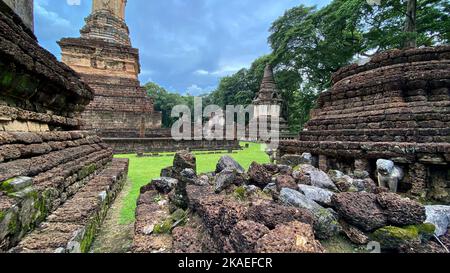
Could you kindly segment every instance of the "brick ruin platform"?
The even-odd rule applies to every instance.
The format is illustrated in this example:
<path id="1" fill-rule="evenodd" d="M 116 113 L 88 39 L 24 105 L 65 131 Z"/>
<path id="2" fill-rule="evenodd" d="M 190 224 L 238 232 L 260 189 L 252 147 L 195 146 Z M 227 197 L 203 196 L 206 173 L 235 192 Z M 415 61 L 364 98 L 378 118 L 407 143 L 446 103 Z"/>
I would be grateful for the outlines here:
<path id="1" fill-rule="evenodd" d="M 33 33 L 22 21 L 4 2 L 0 0 L 0 251 L 25 252 L 87 252 L 107 209 L 126 179 L 128 160 L 117 160 L 112 158 L 112 149 L 91 131 L 80 131 L 80 113 L 93 98 L 93 90 L 81 80 L 75 72 L 39 46 Z"/>
<path id="2" fill-rule="evenodd" d="M 336 169 L 352 172 L 356 170 L 364 170 L 374 174 L 377 159 L 389 159 L 404 168 L 406 176 L 400 186 L 400 191 L 445 202 L 450 204 L 450 175 L 449 171 L 450 149 L 450 46 L 390 51 L 374 56 L 368 63 L 362 65 L 354 64 L 341 69 L 332 76 L 333 87 L 320 95 L 316 109 L 312 111 L 312 117 L 297 140 L 281 142 L 279 155 L 310 153 L 316 157 L 321 170 Z"/>
<path id="3" fill-rule="evenodd" d="M 107 2 L 94 0 L 92 13 L 86 20 L 86 25 L 81 29 L 81 38 L 65 38 L 58 42 L 62 50 L 62 61 L 79 73 L 83 81 L 95 90 L 95 97 L 82 114 L 83 120 L 82 128 L 86 130 L 94 130 L 107 143 L 113 147 L 115 153 L 124 153 L 170 151 L 181 149 L 201 150 L 238 149 L 239 145 L 238 141 L 196 141 L 174 141 L 170 134 L 170 129 L 161 129 L 162 114 L 154 110 L 153 101 L 146 93 L 138 78 L 140 71 L 139 50 L 131 46 L 128 28 L 125 21 L 125 11 L 126 1 L 120 0 L 115 0 Z"/>

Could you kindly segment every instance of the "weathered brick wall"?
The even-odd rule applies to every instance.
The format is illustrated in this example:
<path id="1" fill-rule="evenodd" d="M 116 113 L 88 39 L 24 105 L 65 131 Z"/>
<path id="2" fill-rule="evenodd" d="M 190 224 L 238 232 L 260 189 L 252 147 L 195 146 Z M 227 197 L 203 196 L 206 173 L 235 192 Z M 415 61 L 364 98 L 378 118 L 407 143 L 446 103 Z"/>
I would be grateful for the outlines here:
<path id="1" fill-rule="evenodd" d="M 405 168 L 413 173 L 412 164 L 425 164 L 425 170 L 436 164 L 444 173 L 450 160 L 450 46 L 438 46 L 440 47 L 390 51 L 374 56 L 369 63 L 361 66 L 354 64 L 341 69 L 332 76 L 333 87 L 319 96 L 317 108 L 313 110 L 305 131 L 300 133 L 298 140 L 281 142 L 280 155 L 309 152 L 322 157 L 322 162 L 329 161 L 348 161 L 354 159 L 375 160 L 381 158 L 390 159 L 399 164 L 406 164 Z M 410 175 L 409 179 L 413 184 L 415 175 Z M 429 180 L 432 174 L 425 175 Z"/>

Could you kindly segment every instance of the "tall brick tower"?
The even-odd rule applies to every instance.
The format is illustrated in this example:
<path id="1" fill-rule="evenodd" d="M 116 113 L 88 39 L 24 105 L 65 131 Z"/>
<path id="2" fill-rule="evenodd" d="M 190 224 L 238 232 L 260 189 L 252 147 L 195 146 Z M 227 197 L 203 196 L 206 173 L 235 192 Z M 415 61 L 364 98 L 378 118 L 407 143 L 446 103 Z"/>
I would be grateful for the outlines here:
<path id="1" fill-rule="evenodd" d="M 79 73 L 83 80 L 95 90 L 95 98 L 82 114 L 84 129 L 95 130 L 101 137 L 137 137 L 145 135 L 145 130 L 161 128 L 161 113 L 154 111 L 152 100 L 147 96 L 145 91 L 140 85 L 138 78 L 140 72 L 139 51 L 131 46 L 128 27 L 125 21 L 125 14 L 126 0 L 93 0 L 91 14 L 85 19 L 86 23 L 80 32 L 81 38 L 65 38 L 58 42 L 62 50 L 62 61 Z"/>

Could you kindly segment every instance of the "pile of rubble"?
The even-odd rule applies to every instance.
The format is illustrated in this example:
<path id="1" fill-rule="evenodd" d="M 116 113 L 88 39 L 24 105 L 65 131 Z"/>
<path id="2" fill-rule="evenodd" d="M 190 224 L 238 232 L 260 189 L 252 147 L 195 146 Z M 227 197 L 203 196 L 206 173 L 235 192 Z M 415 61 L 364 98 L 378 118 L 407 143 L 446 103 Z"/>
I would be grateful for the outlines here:
<path id="1" fill-rule="evenodd" d="M 185 151 L 176 153 L 173 166 L 162 170 L 161 177 L 142 188 L 137 208 L 134 247 L 134 252 L 218 253 L 320 253 L 328 251 L 323 243 L 337 237 L 345 237 L 349 244 L 364 246 L 373 241 L 379 243 L 382 251 L 397 252 L 445 252 L 449 245 L 447 230 L 449 225 L 450 207 L 442 206 L 426 206 L 380 187 L 366 172 L 348 175 L 334 170 L 327 173 L 313 167 L 309 153 L 286 161 L 286 165 L 252 163 L 247 171 L 229 156 L 221 157 L 215 172 L 197 175 L 195 156 Z"/>

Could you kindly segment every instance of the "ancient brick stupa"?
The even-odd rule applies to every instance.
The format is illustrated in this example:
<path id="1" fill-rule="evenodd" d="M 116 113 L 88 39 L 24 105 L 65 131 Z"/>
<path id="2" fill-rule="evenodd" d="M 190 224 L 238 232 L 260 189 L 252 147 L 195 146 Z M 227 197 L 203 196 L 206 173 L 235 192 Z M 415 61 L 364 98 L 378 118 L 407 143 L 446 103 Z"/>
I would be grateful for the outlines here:
<path id="1" fill-rule="evenodd" d="M 343 68 L 333 75 L 332 80 L 333 85 L 331 89 L 321 94 L 316 109 L 312 111 L 311 120 L 307 123 L 305 132 L 301 132 L 298 140 L 282 142 L 280 149 L 281 154 L 299 154 L 308 152 L 318 157 L 321 169 L 360 170 L 367 171 L 374 176 L 376 159 L 390 159 L 405 170 L 406 175 L 398 190 L 445 202 L 450 202 L 450 179 L 449 175 L 450 149 L 450 115 L 450 46 L 439 47 L 389 51 L 375 56 L 367 64 L 361 65 L 354 64 Z"/>
<path id="2" fill-rule="evenodd" d="M 80 113 L 93 98 L 93 90 L 83 82 L 73 70 L 61 63 L 50 53 L 39 46 L 31 28 L 33 0 L 13 0 L 5 2 L 0 0 L 0 194 L 0 251 L 25 252 L 88 252 L 91 243 L 110 205 L 126 180 L 128 160 L 112 159 L 112 150 L 94 132 L 80 131 Z"/>
<path id="3" fill-rule="evenodd" d="M 270 130 L 271 128 L 271 122 L 272 118 L 277 117 L 279 118 L 279 128 L 280 136 L 287 135 L 288 129 L 286 120 L 282 117 L 281 113 L 281 109 L 283 102 L 280 94 L 274 79 L 273 71 L 272 67 L 268 64 L 265 68 L 264 75 L 261 84 L 260 89 L 256 97 L 253 101 L 254 108 L 253 115 L 254 122 L 258 123 L 258 136 L 260 136 L 260 130 L 265 130 L 261 128 L 261 122 L 267 122 L 268 124 L 267 128 Z M 251 136 L 256 136 L 256 132 L 251 132 Z"/>
<path id="4" fill-rule="evenodd" d="M 84 128 L 96 130 L 101 137 L 143 137 L 146 130 L 157 129 L 161 127 L 161 113 L 154 111 L 152 99 L 146 96 L 145 90 L 140 85 L 138 78 L 140 72 L 139 51 L 131 46 L 128 28 L 124 20 L 126 0 L 93 0 L 92 14 L 86 18 L 86 25 L 80 30 L 81 38 L 64 38 L 59 43 L 62 50 L 62 61 L 79 73 L 82 79 L 95 90 L 95 98 L 88 106 L 83 114 Z"/>

